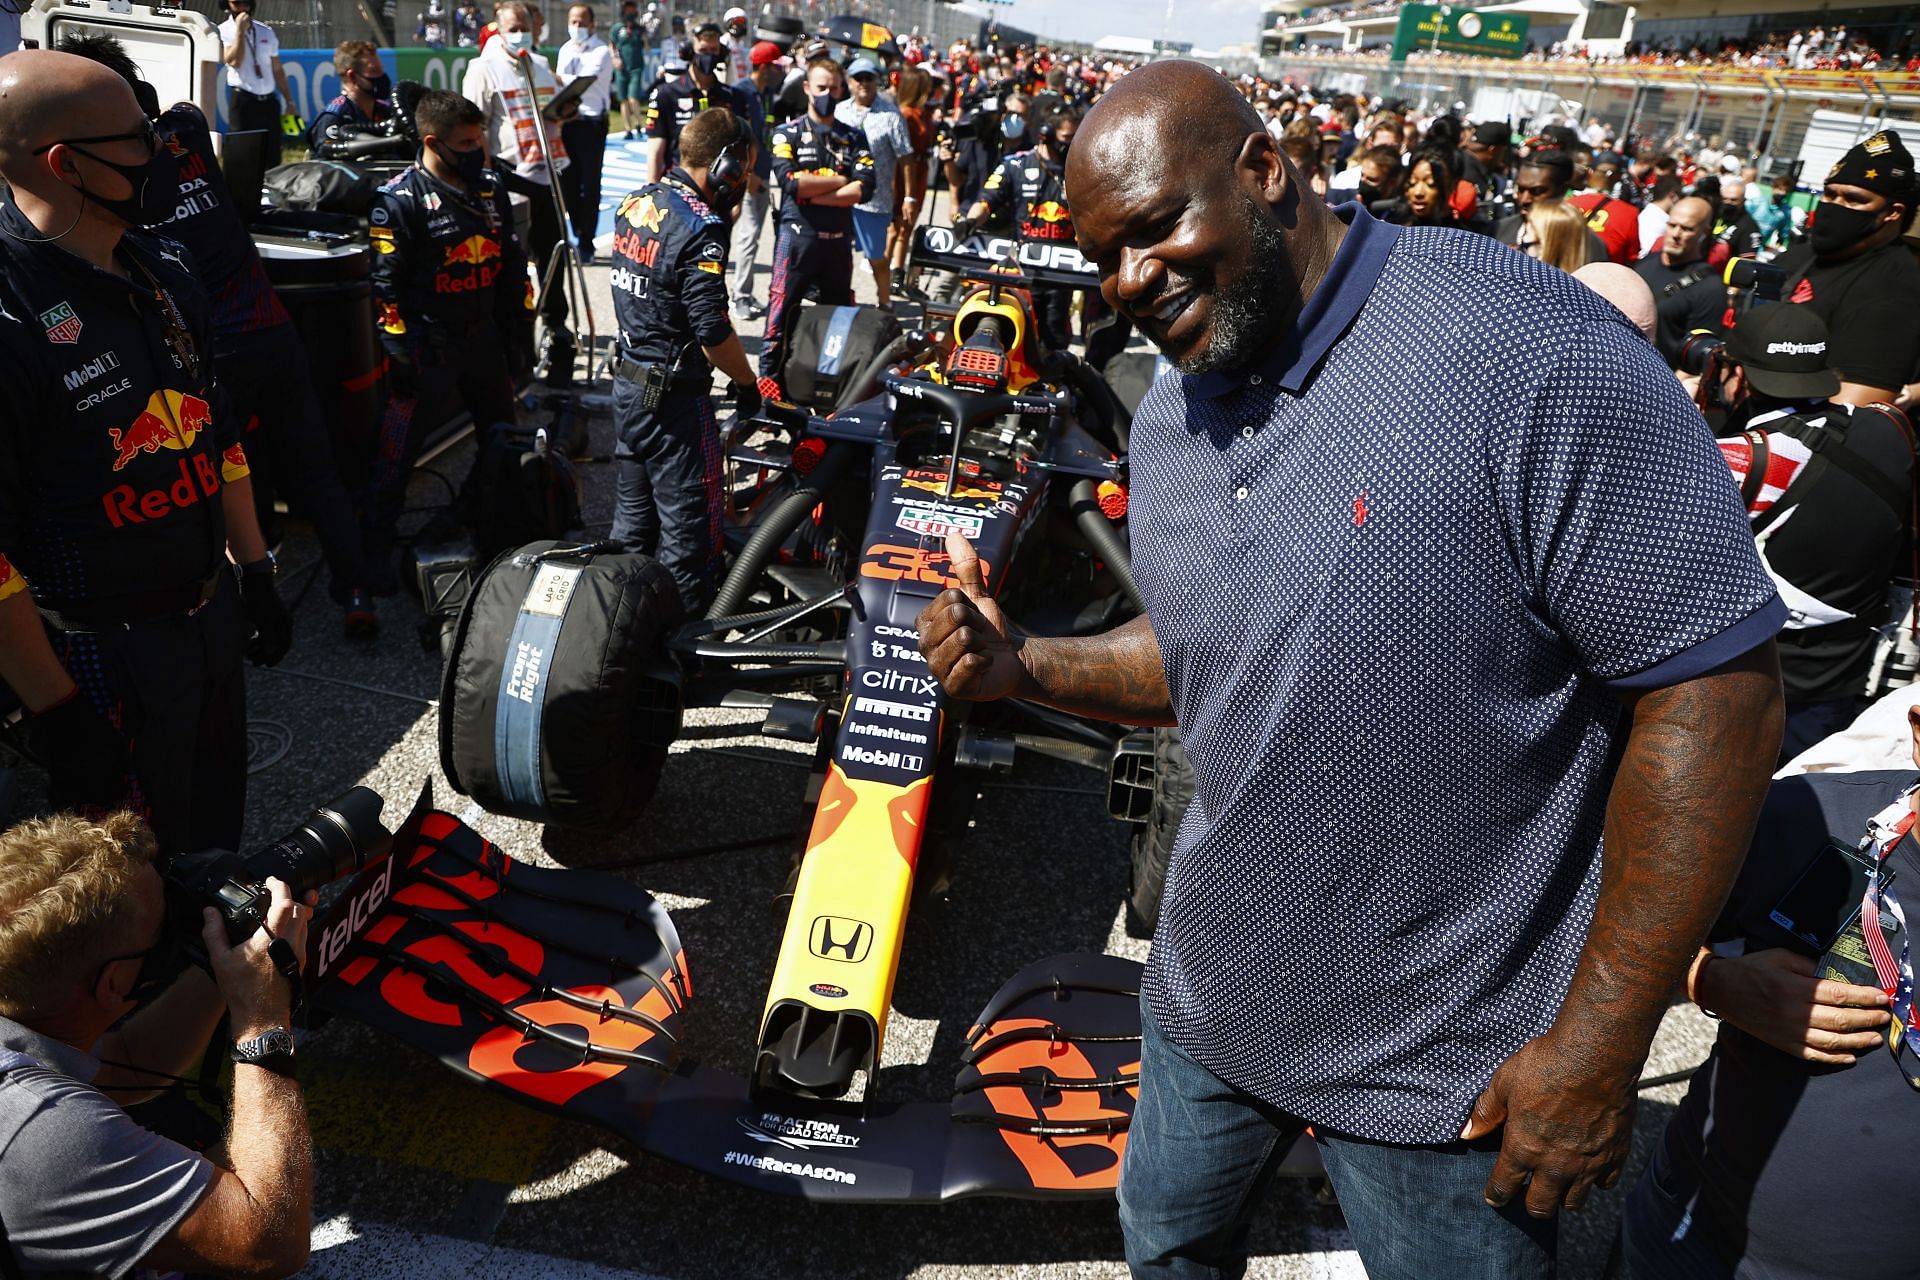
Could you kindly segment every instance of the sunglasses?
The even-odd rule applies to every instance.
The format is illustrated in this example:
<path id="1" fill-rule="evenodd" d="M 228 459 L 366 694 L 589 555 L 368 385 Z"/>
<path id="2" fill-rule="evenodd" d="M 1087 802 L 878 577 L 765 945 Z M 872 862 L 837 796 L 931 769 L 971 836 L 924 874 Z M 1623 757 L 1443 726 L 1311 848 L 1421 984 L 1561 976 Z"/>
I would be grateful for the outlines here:
<path id="1" fill-rule="evenodd" d="M 144 141 L 149 159 L 158 153 L 161 144 L 159 136 L 153 122 L 148 119 L 139 129 L 119 134 L 57 139 L 35 149 L 31 154 L 35 156 L 42 155 L 56 145 L 65 145 L 78 148 L 83 144 L 94 144 L 124 141 Z"/>

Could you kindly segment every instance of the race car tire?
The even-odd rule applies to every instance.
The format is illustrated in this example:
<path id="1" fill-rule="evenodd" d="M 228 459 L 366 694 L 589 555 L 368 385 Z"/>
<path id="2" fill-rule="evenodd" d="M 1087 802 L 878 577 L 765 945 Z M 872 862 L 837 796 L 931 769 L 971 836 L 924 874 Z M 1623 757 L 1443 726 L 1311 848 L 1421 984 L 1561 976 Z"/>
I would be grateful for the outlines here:
<path id="1" fill-rule="evenodd" d="M 664 639 L 683 618 L 679 593 L 665 569 L 649 557 L 557 542 L 535 542 L 497 556 L 476 580 L 458 618 L 442 681 L 438 739 L 442 766 L 454 787 L 487 810 L 587 833 L 616 833 L 630 824 L 652 798 L 681 719 L 678 690 L 653 673 Z"/>
<path id="2" fill-rule="evenodd" d="M 1193 774 L 1177 729 L 1163 727 L 1152 730 L 1154 771 L 1151 809 L 1145 821 L 1134 825 L 1131 840 L 1131 869 L 1129 894 L 1126 905 L 1126 929 L 1131 936 L 1150 939 L 1157 927 L 1170 857 L 1183 820 L 1193 798 Z"/>

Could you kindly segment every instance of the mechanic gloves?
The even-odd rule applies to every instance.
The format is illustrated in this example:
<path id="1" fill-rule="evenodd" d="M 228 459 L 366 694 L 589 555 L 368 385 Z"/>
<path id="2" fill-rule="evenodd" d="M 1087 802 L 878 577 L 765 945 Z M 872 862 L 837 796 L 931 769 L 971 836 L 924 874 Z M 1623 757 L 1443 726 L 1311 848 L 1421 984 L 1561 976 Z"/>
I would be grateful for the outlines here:
<path id="1" fill-rule="evenodd" d="M 971 217 L 962 217 L 954 220 L 951 226 L 952 235 L 956 245 L 971 237 L 977 228 L 977 224 Z"/>
<path id="2" fill-rule="evenodd" d="M 293 627 L 291 614 L 277 592 L 272 561 L 268 559 L 242 568 L 240 589 L 243 612 L 251 632 L 246 654 L 249 661 L 260 666 L 275 666 L 291 648 Z"/>
<path id="3" fill-rule="evenodd" d="M 763 407 L 763 399 L 760 391 L 756 385 L 751 383 L 734 383 L 731 389 L 732 399 L 738 421 L 744 422 L 758 415 Z"/>

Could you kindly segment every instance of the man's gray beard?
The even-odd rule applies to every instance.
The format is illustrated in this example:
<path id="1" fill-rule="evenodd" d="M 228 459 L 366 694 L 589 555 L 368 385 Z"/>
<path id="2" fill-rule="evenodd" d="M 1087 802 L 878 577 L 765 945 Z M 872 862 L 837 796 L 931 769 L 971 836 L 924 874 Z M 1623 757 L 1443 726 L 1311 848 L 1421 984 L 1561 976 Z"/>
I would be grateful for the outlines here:
<path id="1" fill-rule="evenodd" d="M 1250 197 L 1242 205 L 1247 233 L 1253 248 L 1248 270 L 1230 286 L 1213 290 L 1213 322 L 1209 342 L 1203 350 L 1185 360 L 1173 362 L 1182 373 L 1197 374 L 1240 368 L 1271 343 L 1275 331 L 1274 302 L 1288 279 L 1283 232 Z"/>

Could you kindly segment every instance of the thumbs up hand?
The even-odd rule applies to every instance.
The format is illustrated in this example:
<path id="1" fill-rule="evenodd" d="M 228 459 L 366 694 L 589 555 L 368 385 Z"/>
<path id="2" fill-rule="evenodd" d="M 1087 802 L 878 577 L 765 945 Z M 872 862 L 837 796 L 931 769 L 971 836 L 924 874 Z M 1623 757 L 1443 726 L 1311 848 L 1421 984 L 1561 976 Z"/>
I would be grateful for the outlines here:
<path id="1" fill-rule="evenodd" d="M 957 534 L 948 534 L 947 545 L 953 576 L 960 586 L 943 591 L 924 608 L 917 621 L 920 648 L 932 673 L 951 697 L 983 702 L 1016 694 L 1029 676 L 1020 654 L 1025 638 L 1014 635 L 999 607 L 987 591 L 982 564 L 968 540 Z"/>

